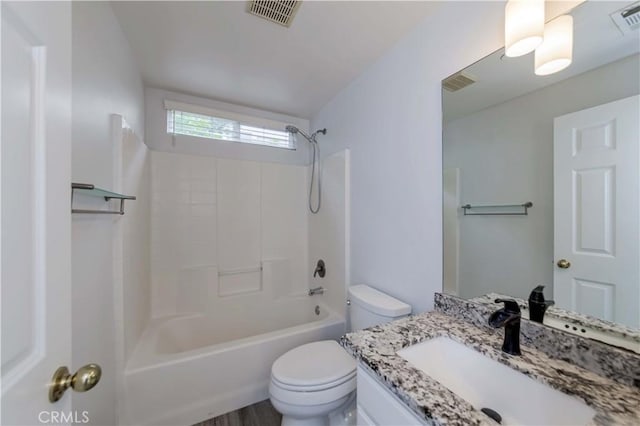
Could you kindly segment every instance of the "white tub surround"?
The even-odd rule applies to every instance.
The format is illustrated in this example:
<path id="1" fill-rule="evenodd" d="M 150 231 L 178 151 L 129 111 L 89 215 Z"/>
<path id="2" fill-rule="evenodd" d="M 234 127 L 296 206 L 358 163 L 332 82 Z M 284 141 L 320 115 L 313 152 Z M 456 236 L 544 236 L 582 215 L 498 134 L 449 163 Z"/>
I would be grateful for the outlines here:
<path id="1" fill-rule="evenodd" d="M 307 181 L 307 167 L 157 152 L 152 152 L 151 257 L 152 291 L 152 317 L 157 318 L 179 314 L 211 312 L 226 304 L 228 298 L 261 293 L 267 295 L 282 296 L 306 294 L 309 273 L 306 199 Z"/>
<path id="2" fill-rule="evenodd" d="M 144 425 L 190 425 L 254 403 L 268 398 L 268 388 L 271 365 L 282 354 L 299 345 L 316 340 L 338 339 L 344 331 L 344 319 L 321 305 L 313 298 L 307 296 L 274 301 L 267 309 L 244 302 L 240 304 L 231 302 L 219 311 L 206 315 L 177 316 L 153 321 L 147 329 L 128 364 L 125 374 L 125 420 L 127 424 Z M 319 306 L 319 314 L 315 313 L 315 306 Z M 234 317 L 230 317 L 232 310 L 236 312 Z"/>

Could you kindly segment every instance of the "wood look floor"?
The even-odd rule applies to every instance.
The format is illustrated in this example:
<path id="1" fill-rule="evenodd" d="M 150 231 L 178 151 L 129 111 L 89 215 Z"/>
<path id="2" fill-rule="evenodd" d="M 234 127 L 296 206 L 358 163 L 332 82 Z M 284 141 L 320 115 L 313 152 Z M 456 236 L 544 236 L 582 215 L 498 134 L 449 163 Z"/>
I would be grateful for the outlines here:
<path id="1" fill-rule="evenodd" d="M 199 423 L 193 426 L 280 426 L 282 416 L 274 409 L 269 400 L 265 400 L 254 404 Z"/>

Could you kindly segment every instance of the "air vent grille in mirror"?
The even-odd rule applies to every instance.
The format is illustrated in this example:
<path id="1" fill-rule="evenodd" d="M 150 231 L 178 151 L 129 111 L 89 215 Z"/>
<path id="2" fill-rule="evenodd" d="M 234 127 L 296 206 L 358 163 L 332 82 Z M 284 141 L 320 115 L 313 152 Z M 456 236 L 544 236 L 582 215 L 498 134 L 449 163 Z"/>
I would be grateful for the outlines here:
<path id="1" fill-rule="evenodd" d="M 640 28 L 640 2 L 636 2 L 630 5 L 611 14 L 611 18 L 615 23 L 623 34 L 626 34 L 639 28 Z"/>
<path id="2" fill-rule="evenodd" d="M 445 79 L 442 84 L 443 88 L 451 92 L 455 92 L 464 88 L 476 82 L 476 80 L 471 76 L 462 72 L 459 72 Z"/>
<path id="3" fill-rule="evenodd" d="M 289 27 L 300 5 L 301 1 L 299 0 L 251 0 L 247 2 L 247 12 L 249 13 L 263 18 L 286 27 Z"/>

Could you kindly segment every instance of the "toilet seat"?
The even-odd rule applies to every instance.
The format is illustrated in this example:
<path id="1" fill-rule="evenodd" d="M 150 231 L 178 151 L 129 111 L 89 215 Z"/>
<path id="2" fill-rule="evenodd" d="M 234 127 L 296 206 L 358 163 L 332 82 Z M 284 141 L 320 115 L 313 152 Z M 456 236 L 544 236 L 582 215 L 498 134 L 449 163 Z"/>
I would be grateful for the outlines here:
<path id="1" fill-rule="evenodd" d="M 353 372 L 344 377 L 332 382 L 318 384 L 312 385 L 293 385 L 279 381 L 278 379 L 272 376 L 271 379 L 277 386 L 283 389 L 294 391 L 305 392 L 310 392 L 319 391 L 336 387 L 356 377 L 356 371 Z"/>
<path id="2" fill-rule="evenodd" d="M 272 380 L 269 386 L 269 392 L 271 397 L 290 405 L 305 406 L 314 406 L 332 403 L 341 399 L 356 390 L 356 378 L 355 375 L 346 381 L 334 387 L 313 391 L 308 391 L 301 388 L 297 390 L 293 390 L 281 388 L 276 381 Z"/>
<path id="3" fill-rule="evenodd" d="M 273 363 L 270 387 L 270 393 L 272 397 L 289 404 L 302 405 L 316 405 L 329 403 L 344 397 L 356 389 L 356 361 L 342 348 L 334 341 L 329 340 L 310 343 L 298 347 L 284 354 Z"/>
<path id="4" fill-rule="evenodd" d="M 299 387 L 324 385 L 340 381 L 356 371 L 356 362 L 336 341 L 330 340 L 314 342 L 297 347 L 282 355 L 273 363 L 271 374 L 274 379 L 283 384 Z"/>

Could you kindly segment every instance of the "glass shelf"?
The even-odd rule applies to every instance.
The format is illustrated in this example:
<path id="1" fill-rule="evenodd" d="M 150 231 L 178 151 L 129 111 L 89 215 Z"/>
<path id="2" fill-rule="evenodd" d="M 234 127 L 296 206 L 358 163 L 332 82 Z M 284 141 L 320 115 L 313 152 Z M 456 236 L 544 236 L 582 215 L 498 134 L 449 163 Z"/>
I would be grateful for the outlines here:
<path id="1" fill-rule="evenodd" d="M 534 206 L 530 200 L 526 202 L 521 204 L 482 204 L 476 205 L 466 204 L 461 206 L 465 216 L 482 215 L 528 215 L 528 209 Z"/>
<path id="2" fill-rule="evenodd" d="M 115 214 L 124 215 L 124 200 L 136 200 L 135 196 L 120 194 L 110 191 L 98 188 L 91 184 L 77 183 L 72 183 L 71 186 L 72 190 L 71 199 L 72 208 L 71 213 L 96 214 Z M 116 211 L 112 210 L 96 210 L 74 209 L 73 206 L 73 201 L 75 190 L 82 194 L 95 197 L 100 197 L 107 201 L 114 199 L 120 200 L 120 210 Z"/>
<path id="3" fill-rule="evenodd" d="M 134 196 L 124 195 L 98 188 L 91 184 L 76 183 L 72 183 L 72 189 L 80 190 L 82 194 L 87 195 L 93 196 L 104 197 L 106 201 L 113 199 L 117 199 L 134 200 L 137 198 Z"/>

